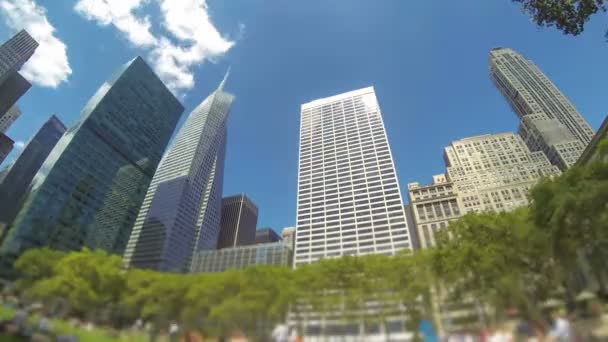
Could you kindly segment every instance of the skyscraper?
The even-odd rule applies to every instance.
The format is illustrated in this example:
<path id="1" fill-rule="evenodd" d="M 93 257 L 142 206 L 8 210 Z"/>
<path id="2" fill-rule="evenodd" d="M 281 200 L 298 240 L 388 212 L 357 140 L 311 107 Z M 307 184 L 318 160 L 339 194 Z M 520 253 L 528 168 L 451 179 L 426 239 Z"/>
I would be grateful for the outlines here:
<path id="1" fill-rule="evenodd" d="M 234 96 L 223 91 L 225 77 L 219 87 L 190 113 L 171 146 L 164 156 L 148 190 L 136 220 L 124 254 L 124 264 L 131 267 L 148 268 L 163 271 L 188 271 L 194 251 L 216 248 L 219 234 L 221 213 L 224 163 L 227 133 L 227 120 Z"/>
<path id="2" fill-rule="evenodd" d="M 256 239 L 256 230 L 258 215 L 258 208 L 247 196 L 241 194 L 223 198 L 222 202 L 220 232 L 217 247 L 218 249 L 230 247 L 234 247 L 254 244 Z"/>
<path id="3" fill-rule="evenodd" d="M 55 116 L 53 115 L 39 130 L 27 145 L 14 163 L 6 172 L 4 179 L 0 181 L 0 215 L 0 222 L 7 224 L 13 221 L 14 216 L 18 210 L 23 197 L 27 192 L 31 182 L 43 163 L 66 129 L 62 122 Z"/>
<path id="4" fill-rule="evenodd" d="M 543 151 L 552 163 L 563 170 L 573 165 L 577 160 L 593 137 L 594 133 L 591 127 L 573 105 L 532 61 L 528 60 L 510 48 L 496 48 L 491 50 L 489 59 L 491 79 L 520 119 L 519 133 L 531 151 Z"/>
<path id="5" fill-rule="evenodd" d="M 13 149 L 14 141 L 4 134 L 4 133 L 0 132 L 0 166 Z"/>
<path id="6" fill-rule="evenodd" d="M 0 119 L 32 85 L 17 72 L 34 53 L 39 44 L 24 30 L 22 30 L 0 46 Z"/>
<path id="7" fill-rule="evenodd" d="M 14 105 L 2 116 L 0 118 L 0 133 L 6 133 L 10 127 L 14 122 L 21 114 L 21 112 L 18 106 Z"/>
<path id="8" fill-rule="evenodd" d="M 113 228 L 102 224 L 107 221 L 121 226 L 131 228 L 148 186 L 183 109 L 181 105 L 142 58 L 137 57 L 120 68 L 111 79 L 103 84 L 82 110 L 79 120 L 62 137 L 53 149 L 34 178 L 21 208 L 9 229 L 7 236 L 0 248 L 0 259 L 3 263 L 3 269 L 10 267 L 12 259 L 24 250 L 31 247 L 44 246 L 62 250 L 80 249 L 91 236 Z M 107 199 L 117 195 L 123 198 L 122 204 L 104 212 L 100 211 Z M 123 178 L 120 172 L 130 172 L 132 182 L 126 186 L 117 185 L 116 178 Z M 115 220 L 102 216 L 111 214 Z M 98 246 L 89 244 L 92 249 Z"/>
<path id="9" fill-rule="evenodd" d="M 296 237 L 294 266 L 311 263 L 323 258 L 380 253 L 391 255 L 402 249 L 411 248 L 400 190 L 380 110 L 373 87 L 369 87 L 306 103 L 301 106 L 301 118 Z"/>
<path id="10" fill-rule="evenodd" d="M 294 227 L 285 227 L 281 232 L 281 238 L 283 243 L 291 248 L 292 250 L 295 249 L 295 234 L 296 228 Z"/>

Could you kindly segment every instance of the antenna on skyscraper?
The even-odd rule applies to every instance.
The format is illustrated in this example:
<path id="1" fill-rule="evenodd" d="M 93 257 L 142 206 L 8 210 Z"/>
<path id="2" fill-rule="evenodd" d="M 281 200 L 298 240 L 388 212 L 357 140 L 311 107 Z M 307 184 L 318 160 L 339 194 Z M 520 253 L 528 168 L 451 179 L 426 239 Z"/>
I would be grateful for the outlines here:
<path id="1" fill-rule="evenodd" d="M 230 73 L 231 67 L 229 67 L 225 75 L 218 88 L 218 90 L 222 91 L 226 81 Z"/>

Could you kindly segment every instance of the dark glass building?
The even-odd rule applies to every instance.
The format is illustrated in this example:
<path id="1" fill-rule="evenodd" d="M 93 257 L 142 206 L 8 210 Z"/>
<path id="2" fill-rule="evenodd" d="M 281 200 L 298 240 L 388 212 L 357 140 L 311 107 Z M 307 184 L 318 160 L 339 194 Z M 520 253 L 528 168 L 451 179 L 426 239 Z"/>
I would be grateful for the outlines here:
<path id="1" fill-rule="evenodd" d="M 218 249 L 230 247 L 234 247 L 255 244 L 258 210 L 255 204 L 243 194 L 223 198 L 222 203 L 220 233 L 218 243 Z"/>
<path id="2" fill-rule="evenodd" d="M 206 273 L 223 272 L 230 269 L 242 269 L 253 266 L 260 265 L 283 266 L 291 267 L 293 256 L 293 250 L 290 246 L 280 242 L 275 242 L 244 246 L 234 247 L 217 250 L 203 250 L 194 254 L 192 265 L 192 273 Z"/>
<path id="3" fill-rule="evenodd" d="M 261 228 L 256 230 L 255 240 L 255 244 L 268 243 L 281 241 L 281 237 L 271 228 Z"/>
<path id="4" fill-rule="evenodd" d="M 14 141 L 7 136 L 3 133 L 0 133 L 0 166 L 13 149 Z"/>
<path id="5" fill-rule="evenodd" d="M 5 223 L 7 225 L 11 223 L 31 182 L 50 152 L 62 136 L 66 129 L 64 125 L 54 114 L 39 130 L 27 145 L 18 158 L 5 172 L 3 179 L 0 179 L 0 212 L 0 222 Z"/>
<path id="6" fill-rule="evenodd" d="M 32 85 L 17 72 L 33 54 L 38 46 L 38 43 L 24 30 L 22 30 L 0 46 L 0 118 L 4 115 Z"/>
<path id="7" fill-rule="evenodd" d="M 22 206 L 8 230 L 7 236 L 0 247 L 1 272 L 11 266 L 14 257 L 30 247 L 46 246 L 61 250 L 74 250 L 86 246 L 92 248 L 114 246 L 118 249 L 127 242 L 117 240 L 130 234 L 122 229 L 130 230 L 143 200 L 147 188 L 183 109 L 181 105 L 142 58 L 137 57 L 120 68 L 109 81 L 105 82 L 85 106 L 77 123 L 68 129 L 51 152 L 34 178 Z M 104 235 L 104 239 L 98 239 L 97 235 Z"/>

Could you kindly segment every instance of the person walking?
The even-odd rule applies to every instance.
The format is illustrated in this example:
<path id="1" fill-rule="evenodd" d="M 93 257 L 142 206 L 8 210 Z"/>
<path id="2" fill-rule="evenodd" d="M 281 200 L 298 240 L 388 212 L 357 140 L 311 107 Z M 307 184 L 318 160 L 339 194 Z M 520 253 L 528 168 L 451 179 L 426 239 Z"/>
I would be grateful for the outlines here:
<path id="1" fill-rule="evenodd" d="M 177 323 L 178 322 L 172 321 L 170 324 L 169 329 L 169 333 L 170 341 L 173 342 L 178 342 L 179 334 L 179 327 Z"/>
<path id="2" fill-rule="evenodd" d="M 553 324 L 548 334 L 548 338 L 552 341 L 559 342 L 570 342 L 574 341 L 574 338 L 572 330 L 571 325 L 565 314 L 564 310 L 559 310 L 552 313 Z"/>
<path id="3" fill-rule="evenodd" d="M 288 342 L 289 334 L 289 330 L 286 324 L 278 324 L 274 329 L 272 333 L 272 338 L 274 342 Z"/>

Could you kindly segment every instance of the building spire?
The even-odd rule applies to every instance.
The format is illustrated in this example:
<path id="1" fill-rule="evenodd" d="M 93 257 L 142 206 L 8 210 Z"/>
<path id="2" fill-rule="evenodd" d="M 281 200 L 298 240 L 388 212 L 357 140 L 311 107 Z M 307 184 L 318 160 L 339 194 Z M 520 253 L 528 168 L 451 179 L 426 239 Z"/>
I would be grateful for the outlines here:
<path id="1" fill-rule="evenodd" d="M 226 73 L 217 90 L 222 91 L 223 91 L 224 86 L 230 73 L 231 67 L 229 67 Z"/>

